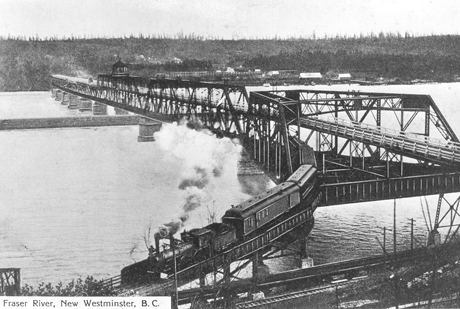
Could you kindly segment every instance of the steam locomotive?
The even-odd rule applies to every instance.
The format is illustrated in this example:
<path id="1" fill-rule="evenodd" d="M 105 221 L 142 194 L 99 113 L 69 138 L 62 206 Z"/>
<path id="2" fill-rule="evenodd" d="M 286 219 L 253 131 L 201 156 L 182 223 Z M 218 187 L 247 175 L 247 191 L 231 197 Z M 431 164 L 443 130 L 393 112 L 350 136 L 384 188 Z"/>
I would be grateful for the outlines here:
<path id="1" fill-rule="evenodd" d="M 148 259 L 129 266 L 122 269 L 121 275 L 123 284 L 147 279 L 152 280 L 152 275 L 148 278 L 144 274 L 151 273 L 154 278 L 159 278 L 161 272 L 168 273 L 172 270 L 174 252 L 179 270 L 191 265 L 196 262 L 210 257 L 212 253 L 218 253 L 235 245 L 251 238 L 263 232 L 274 225 L 300 205 L 306 206 L 308 219 L 313 219 L 313 213 L 320 199 L 320 189 L 316 175 L 317 171 L 315 165 L 305 164 L 299 167 L 286 181 L 255 197 L 249 199 L 227 210 L 222 219 L 222 223 L 214 223 L 202 228 L 192 229 L 181 233 L 181 240 L 171 239 L 174 244 L 167 250 L 160 251 L 160 239 L 167 235 L 155 234 L 155 252 L 151 252 Z"/>

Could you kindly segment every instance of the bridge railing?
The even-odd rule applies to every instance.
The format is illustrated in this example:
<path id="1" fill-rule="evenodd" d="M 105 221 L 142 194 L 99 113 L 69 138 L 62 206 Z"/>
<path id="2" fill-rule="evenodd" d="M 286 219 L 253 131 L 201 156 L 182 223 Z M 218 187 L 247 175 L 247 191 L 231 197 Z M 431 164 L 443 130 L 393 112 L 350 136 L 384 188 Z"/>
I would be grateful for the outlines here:
<path id="1" fill-rule="evenodd" d="M 369 130 L 373 132 L 379 132 L 388 136 L 392 136 L 399 137 L 434 146 L 441 147 L 448 147 L 457 151 L 460 151 L 460 143 L 445 140 L 437 138 L 430 137 L 418 134 L 409 132 L 403 132 L 393 129 L 382 127 L 372 125 L 364 123 L 356 122 L 339 118 L 331 117 L 317 117 L 318 120 L 324 121 L 330 123 L 335 123 L 355 128 L 358 127 L 363 130 Z"/>
<path id="2" fill-rule="evenodd" d="M 359 123 L 355 123 L 341 119 L 334 118 L 324 119 L 308 117 L 304 117 L 300 119 L 301 125 L 338 136 L 363 142 L 397 151 L 409 157 L 425 160 L 426 159 L 441 163 L 460 163 L 460 144 L 452 142 L 423 136 L 423 137 L 413 134 L 403 134 L 398 131 Z"/>

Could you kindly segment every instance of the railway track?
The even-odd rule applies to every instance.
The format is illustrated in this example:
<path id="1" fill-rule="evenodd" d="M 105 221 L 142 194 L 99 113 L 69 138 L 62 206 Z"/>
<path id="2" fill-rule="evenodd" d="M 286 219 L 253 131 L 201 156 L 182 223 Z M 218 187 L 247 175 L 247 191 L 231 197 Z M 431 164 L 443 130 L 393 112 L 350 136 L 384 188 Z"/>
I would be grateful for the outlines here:
<path id="1" fill-rule="evenodd" d="M 300 291 L 269 297 L 263 299 L 246 302 L 237 304 L 235 308 L 242 309 L 251 308 L 255 308 L 266 305 L 273 304 L 289 300 L 311 296 L 326 292 L 332 292 L 339 286 L 343 286 L 361 280 L 365 279 L 367 277 L 358 277 L 351 280 L 346 280 L 320 287 L 306 290 Z"/>

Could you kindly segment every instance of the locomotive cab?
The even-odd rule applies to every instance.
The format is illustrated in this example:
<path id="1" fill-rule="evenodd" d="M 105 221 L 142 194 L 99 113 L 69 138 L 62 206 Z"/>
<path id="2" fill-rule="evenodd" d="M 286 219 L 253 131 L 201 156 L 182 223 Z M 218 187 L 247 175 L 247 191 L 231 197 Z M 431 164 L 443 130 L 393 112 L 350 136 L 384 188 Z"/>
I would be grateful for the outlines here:
<path id="1" fill-rule="evenodd" d="M 189 231 L 184 231 L 181 235 L 181 239 L 185 242 L 192 242 L 194 247 L 197 251 L 198 250 L 204 249 L 209 247 L 211 243 L 213 237 L 212 233 L 209 229 L 203 228 L 197 228 Z"/>

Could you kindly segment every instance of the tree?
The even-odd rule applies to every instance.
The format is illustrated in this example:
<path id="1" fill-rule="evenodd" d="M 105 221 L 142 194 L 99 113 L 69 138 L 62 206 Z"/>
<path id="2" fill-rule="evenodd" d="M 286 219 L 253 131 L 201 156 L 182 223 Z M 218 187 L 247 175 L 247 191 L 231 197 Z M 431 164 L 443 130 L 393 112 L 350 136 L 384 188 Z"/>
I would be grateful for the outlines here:
<path id="1" fill-rule="evenodd" d="M 70 282 L 64 287 L 63 283 L 61 282 L 54 287 L 50 283 L 46 284 L 42 282 L 39 285 L 37 289 L 33 288 L 33 287 L 26 284 L 22 289 L 21 294 L 23 296 L 115 296 L 116 294 L 114 291 L 104 286 L 102 280 L 100 281 L 95 280 L 92 276 L 88 276 L 85 280 L 79 278 Z"/>

